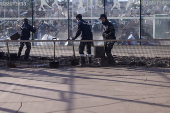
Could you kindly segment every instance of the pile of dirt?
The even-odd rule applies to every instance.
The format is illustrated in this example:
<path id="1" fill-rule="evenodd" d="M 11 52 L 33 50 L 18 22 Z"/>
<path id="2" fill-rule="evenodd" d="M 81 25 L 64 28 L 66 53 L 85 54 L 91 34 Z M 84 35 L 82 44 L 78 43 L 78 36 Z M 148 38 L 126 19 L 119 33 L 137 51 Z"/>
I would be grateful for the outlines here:
<path id="1" fill-rule="evenodd" d="M 130 56 L 130 57 L 125 56 L 123 57 L 117 57 L 115 58 L 116 64 L 116 65 L 120 65 L 133 66 L 138 66 L 153 67 L 166 67 L 164 68 L 170 67 L 170 58 L 163 58 L 157 57 L 153 58 L 139 57 Z"/>
<path id="2" fill-rule="evenodd" d="M 87 65 L 88 68 L 88 66 L 95 67 L 99 67 L 116 66 L 130 66 L 130 67 L 134 66 L 143 67 L 162 67 L 166 68 L 170 67 L 170 58 L 162 58 L 158 57 L 152 58 L 141 57 L 127 56 L 114 56 L 115 62 L 116 63 L 111 63 L 109 62 L 107 57 L 101 59 L 99 58 L 92 58 L 92 62 L 94 62 L 90 65 Z M 61 66 L 74 66 L 76 65 L 72 65 L 72 62 L 75 58 L 71 56 L 64 56 L 60 57 L 57 57 L 56 60 L 57 61 L 59 62 Z M 76 60 L 80 60 L 80 57 L 76 57 Z M 87 58 L 86 60 L 86 64 L 88 64 Z"/>
<path id="3" fill-rule="evenodd" d="M 128 56 L 114 56 L 115 61 L 116 62 L 112 63 L 109 62 L 107 57 L 100 59 L 102 58 L 93 58 L 92 56 L 92 61 L 93 63 L 89 65 L 86 66 L 88 67 L 107 67 L 109 66 L 118 67 L 116 66 L 121 67 L 135 67 L 156 67 L 169 68 L 170 66 L 170 58 L 164 58 L 158 57 L 152 58 Z M 22 59 L 14 61 L 13 62 L 19 65 L 35 65 L 43 64 L 47 65 L 49 62 L 53 62 L 55 60 L 51 57 L 43 57 L 33 56 L 28 60 L 22 60 Z M 60 57 L 56 57 L 55 62 L 59 62 L 60 67 L 72 67 L 78 65 L 80 60 L 80 57 L 73 58 L 75 57 L 72 56 L 62 56 Z M 86 60 L 86 64 L 88 64 L 87 58 Z M 4 62 L 3 63 L 4 65 Z"/>

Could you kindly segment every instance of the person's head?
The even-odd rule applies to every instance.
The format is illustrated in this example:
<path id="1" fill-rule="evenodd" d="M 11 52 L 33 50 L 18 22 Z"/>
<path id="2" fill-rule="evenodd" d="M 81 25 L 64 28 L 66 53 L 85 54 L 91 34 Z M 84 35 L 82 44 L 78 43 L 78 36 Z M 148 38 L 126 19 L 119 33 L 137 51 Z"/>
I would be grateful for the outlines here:
<path id="1" fill-rule="evenodd" d="M 24 20 L 24 23 L 28 23 L 28 19 L 26 17 Z"/>
<path id="2" fill-rule="evenodd" d="M 105 14 L 101 14 L 99 19 L 100 19 L 103 24 L 107 19 L 107 16 Z"/>
<path id="3" fill-rule="evenodd" d="M 41 23 L 44 23 L 44 20 L 42 20 Z"/>
<path id="4" fill-rule="evenodd" d="M 82 19 L 82 15 L 81 14 L 77 14 L 76 17 L 77 21 L 78 20 Z"/>

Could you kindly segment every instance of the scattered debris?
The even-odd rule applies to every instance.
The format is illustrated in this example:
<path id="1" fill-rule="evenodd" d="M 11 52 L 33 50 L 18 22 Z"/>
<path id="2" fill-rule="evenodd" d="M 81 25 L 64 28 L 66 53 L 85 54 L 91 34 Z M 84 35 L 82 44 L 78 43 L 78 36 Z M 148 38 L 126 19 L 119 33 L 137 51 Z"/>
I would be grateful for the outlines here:
<path id="1" fill-rule="evenodd" d="M 115 61 L 116 62 L 112 64 L 108 63 L 108 61 L 107 57 L 100 59 L 102 58 L 92 58 L 92 64 L 86 66 L 89 67 L 105 67 L 112 66 L 117 67 L 115 66 L 121 67 L 119 66 L 128 67 L 154 67 L 169 68 L 170 66 L 170 58 L 165 58 L 157 57 L 153 58 L 147 57 L 143 57 L 125 56 L 114 56 Z M 14 60 L 14 59 L 11 61 L 17 65 L 27 65 L 30 67 L 51 67 L 52 65 L 49 63 L 54 61 L 52 57 L 48 57 L 32 56 L 27 60 L 22 59 L 23 56 L 22 55 L 21 59 Z M 68 56 L 63 56 L 59 57 L 56 57 L 56 60 L 57 64 L 53 64 L 53 68 L 54 67 L 56 66 L 59 67 L 73 67 L 77 65 L 78 65 L 79 61 L 80 61 L 80 57 Z M 4 62 L 8 59 L 6 58 L 0 60 L 0 63 Z M 88 62 L 86 58 L 86 62 L 88 65 Z M 76 59 L 76 60 L 73 59 L 77 58 Z"/>

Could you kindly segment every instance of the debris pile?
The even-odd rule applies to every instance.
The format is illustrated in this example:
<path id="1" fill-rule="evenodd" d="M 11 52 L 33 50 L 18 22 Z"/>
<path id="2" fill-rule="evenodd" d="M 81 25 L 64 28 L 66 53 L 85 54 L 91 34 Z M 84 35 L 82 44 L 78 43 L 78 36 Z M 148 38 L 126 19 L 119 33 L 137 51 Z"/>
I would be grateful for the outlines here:
<path id="1" fill-rule="evenodd" d="M 133 66 L 138 66 L 153 67 L 163 67 L 167 68 L 170 67 L 170 58 L 165 58 L 157 57 L 153 58 L 139 57 L 129 56 L 131 57 L 124 56 L 122 57 L 117 57 L 115 58 L 116 64 L 117 65 Z"/>
<path id="2" fill-rule="evenodd" d="M 157 57 L 153 58 L 145 57 L 125 56 L 114 56 L 115 62 L 116 63 L 111 64 L 108 62 L 108 58 L 107 57 L 100 59 L 102 58 L 92 58 L 92 64 L 88 64 L 87 58 L 86 61 L 87 67 L 106 67 L 110 66 L 117 67 L 136 67 L 156 67 L 169 68 L 170 66 L 170 58 L 165 58 Z M 45 57 L 31 56 L 29 60 L 25 60 L 21 58 L 22 59 L 12 60 L 12 62 L 13 62 L 20 65 L 42 65 L 40 64 L 46 65 L 50 63 L 48 62 L 52 62 L 55 60 L 51 57 Z M 71 56 L 62 56 L 60 57 L 56 57 L 55 61 L 58 62 L 60 67 L 72 67 L 76 66 L 79 62 L 80 61 L 80 57 L 73 58 L 75 57 Z M 3 61 L 4 59 L 4 63 L 7 59 L 7 57 L 0 61 Z"/>

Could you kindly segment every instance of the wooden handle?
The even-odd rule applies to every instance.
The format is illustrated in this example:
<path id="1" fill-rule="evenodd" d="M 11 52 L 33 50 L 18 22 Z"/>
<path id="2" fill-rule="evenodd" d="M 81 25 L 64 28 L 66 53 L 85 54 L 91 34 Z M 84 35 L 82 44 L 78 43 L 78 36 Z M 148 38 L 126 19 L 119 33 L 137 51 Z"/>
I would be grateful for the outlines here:
<path id="1" fill-rule="evenodd" d="M 72 41 L 73 51 L 73 55 L 75 59 L 75 52 L 74 45 L 74 41 Z"/>

